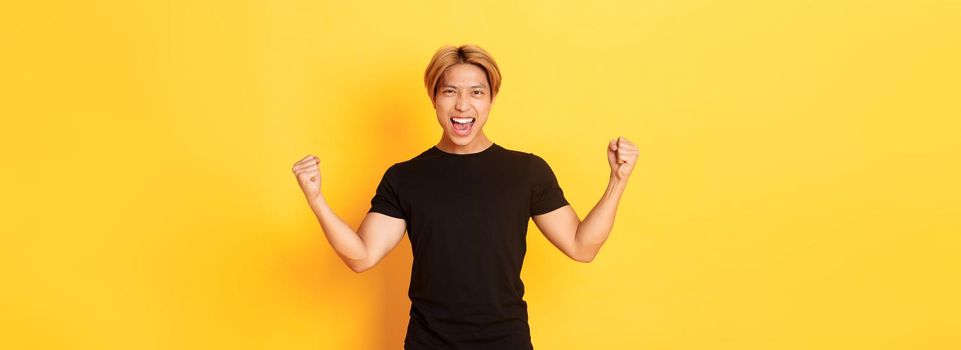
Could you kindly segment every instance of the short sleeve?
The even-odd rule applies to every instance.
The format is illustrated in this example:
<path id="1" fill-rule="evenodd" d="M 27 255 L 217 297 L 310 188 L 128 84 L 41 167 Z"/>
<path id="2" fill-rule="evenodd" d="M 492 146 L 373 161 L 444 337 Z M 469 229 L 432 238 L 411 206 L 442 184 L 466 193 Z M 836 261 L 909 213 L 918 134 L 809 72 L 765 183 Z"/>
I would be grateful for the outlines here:
<path id="1" fill-rule="evenodd" d="M 531 182 L 531 200 L 530 210 L 531 216 L 544 214 L 569 204 L 564 195 L 563 191 L 560 187 L 557 178 L 546 161 L 537 155 L 531 154 L 530 168 Z"/>
<path id="2" fill-rule="evenodd" d="M 407 220 L 402 208 L 398 194 L 398 185 L 395 170 L 395 166 L 391 166 L 384 173 L 373 197 L 371 201 L 371 206 L 368 212 L 378 212 L 389 216 Z"/>

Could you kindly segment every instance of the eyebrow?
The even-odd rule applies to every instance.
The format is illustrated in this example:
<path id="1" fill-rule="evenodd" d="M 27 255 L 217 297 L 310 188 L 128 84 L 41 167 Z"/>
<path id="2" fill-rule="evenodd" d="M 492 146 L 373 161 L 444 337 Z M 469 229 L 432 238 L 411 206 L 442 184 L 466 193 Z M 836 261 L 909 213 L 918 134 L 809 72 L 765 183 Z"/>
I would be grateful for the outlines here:
<path id="1" fill-rule="evenodd" d="M 474 86 L 470 86 L 470 88 L 487 88 L 487 86 L 485 85 L 472 85 Z M 458 88 L 455 86 L 447 84 L 444 84 L 440 87 L 444 88 L 449 87 L 454 88 Z"/>

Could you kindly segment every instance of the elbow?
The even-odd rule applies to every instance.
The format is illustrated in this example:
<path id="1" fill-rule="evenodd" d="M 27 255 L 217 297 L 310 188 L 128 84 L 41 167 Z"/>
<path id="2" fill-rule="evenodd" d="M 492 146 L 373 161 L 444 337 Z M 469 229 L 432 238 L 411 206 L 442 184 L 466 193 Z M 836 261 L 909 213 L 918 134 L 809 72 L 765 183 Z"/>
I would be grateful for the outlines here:
<path id="1" fill-rule="evenodd" d="M 572 260 L 583 263 L 589 263 L 593 261 L 596 256 L 596 254 L 577 254 L 571 256 Z"/>
<path id="2" fill-rule="evenodd" d="M 360 273 L 365 271 L 369 269 L 373 265 L 368 261 L 367 253 L 365 250 L 360 252 L 356 252 L 356 256 L 351 256 L 344 254 L 339 254 L 343 261 L 352 271 L 356 273 Z"/>
<path id="3" fill-rule="evenodd" d="M 589 263 L 593 261 L 599 251 L 599 246 L 590 247 L 588 246 L 578 245 L 576 249 L 569 256 L 574 260 L 578 262 L 585 263 Z"/>
<path id="4" fill-rule="evenodd" d="M 348 264 L 348 265 L 353 272 L 358 273 L 358 274 L 366 271 L 370 269 L 372 266 L 367 265 L 353 264 Z"/>
<path id="5" fill-rule="evenodd" d="M 373 265 L 363 259 L 352 259 L 344 258 L 343 260 L 346 265 L 354 272 L 359 274 L 370 269 Z"/>

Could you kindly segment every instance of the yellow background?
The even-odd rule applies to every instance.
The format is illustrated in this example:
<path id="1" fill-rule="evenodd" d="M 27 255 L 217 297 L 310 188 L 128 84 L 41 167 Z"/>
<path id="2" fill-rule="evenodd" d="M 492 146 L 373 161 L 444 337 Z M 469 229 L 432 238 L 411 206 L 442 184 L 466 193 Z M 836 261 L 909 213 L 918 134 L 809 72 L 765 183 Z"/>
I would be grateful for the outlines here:
<path id="1" fill-rule="evenodd" d="M 0 349 L 400 349 L 407 323 L 410 247 L 407 238 L 375 269 L 355 275 L 336 257 L 301 195 L 289 167 L 310 152 L 320 157 L 324 191 L 335 211 L 354 228 L 362 218 L 384 169 L 437 143 L 441 132 L 422 86 L 422 70 L 441 44 L 477 43 L 491 52 L 503 69 L 503 87 L 484 131 L 500 145 L 541 155 L 551 164 L 576 212 L 586 215 L 604 191 L 609 171 L 604 149 L 610 139 L 623 135 L 640 146 L 640 159 L 620 204 L 613 234 L 594 262 L 582 265 L 563 256 L 531 225 L 524 271 L 534 346 L 544 349 L 959 349 L 961 142 L 961 4 L 957 1 L 591 1 L 581 5 L 513 1 L 364 3 L 359 1 L 218 1 L 9 1 L 0 6 L 0 197 Z"/>

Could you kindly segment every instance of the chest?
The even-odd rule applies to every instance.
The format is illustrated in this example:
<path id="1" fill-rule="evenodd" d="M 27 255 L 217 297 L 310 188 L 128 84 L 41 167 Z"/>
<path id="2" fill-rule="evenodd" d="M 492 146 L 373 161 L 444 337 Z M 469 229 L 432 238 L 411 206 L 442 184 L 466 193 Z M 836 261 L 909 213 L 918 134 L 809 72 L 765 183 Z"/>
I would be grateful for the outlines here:
<path id="1" fill-rule="evenodd" d="M 414 181 L 407 181 L 402 188 L 401 203 L 410 214 L 411 234 L 427 234 L 439 232 L 456 232 L 463 235 L 517 235 L 526 232 L 531 196 L 531 190 L 528 179 L 527 168 L 500 164 L 461 162 L 452 162 L 436 167 L 432 167 L 414 175 Z"/>

